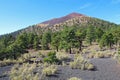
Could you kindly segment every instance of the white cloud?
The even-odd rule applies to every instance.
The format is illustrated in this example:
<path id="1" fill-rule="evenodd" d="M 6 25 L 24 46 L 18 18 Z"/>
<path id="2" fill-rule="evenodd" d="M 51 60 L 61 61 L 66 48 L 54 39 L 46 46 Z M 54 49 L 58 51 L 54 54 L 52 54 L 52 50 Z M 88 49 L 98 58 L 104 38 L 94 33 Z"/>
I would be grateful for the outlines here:
<path id="1" fill-rule="evenodd" d="M 88 3 L 83 5 L 78 9 L 84 9 L 90 7 L 91 5 L 92 4 Z"/>

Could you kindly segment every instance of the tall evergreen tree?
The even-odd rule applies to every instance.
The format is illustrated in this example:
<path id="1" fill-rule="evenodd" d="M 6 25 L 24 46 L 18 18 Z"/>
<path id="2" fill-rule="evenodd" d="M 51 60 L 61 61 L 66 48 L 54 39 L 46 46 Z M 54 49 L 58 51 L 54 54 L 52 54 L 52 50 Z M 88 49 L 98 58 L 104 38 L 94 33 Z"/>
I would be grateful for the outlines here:
<path id="1" fill-rule="evenodd" d="M 94 40 L 95 42 L 95 28 L 93 26 L 89 26 L 87 29 L 86 36 L 86 41 L 91 45 Z"/>
<path id="2" fill-rule="evenodd" d="M 86 33 L 83 27 L 81 30 L 80 28 L 76 30 L 78 31 L 75 32 L 76 39 L 79 49 L 79 51 L 82 51 L 82 47 L 83 41 L 85 37 Z"/>
<path id="3" fill-rule="evenodd" d="M 34 41 L 33 45 L 34 49 L 38 50 L 39 46 L 39 39 L 37 35 L 34 37 Z"/>
<path id="4" fill-rule="evenodd" d="M 111 49 L 114 43 L 114 41 L 112 33 L 106 32 L 102 37 L 100 43 L 100 47 L 102 47 L 106 46 L 110 48 Z"/>
<path id="5" fill-rule="evenodd" d="M 104 31 L 100 28 L 96 28 L 95 30 L 95 34 L 97 41 L 98 42 L 99 42 L 101 38 L 104 33 Z"/>
<path id="6" fill-rule="evenodd" d="M 42 49 L 46 50 L 51 48 L 49 47 L 51 46 L 49 46 L 51 42 L 51 34 L 53 34 L 49 31 L 47 32 L 46 32 L 43 34 L 41 43 L 42 45 Z"/>
<path id="7" fill-rule="evenodd" d="M 58 51 L 58 50 L 60 43 L 61 38 L 60 37 L 60 33 L 59 32 L 55 32 L 52 36 L 52 42 L 51 43 L 54 48 Z"/>
<path id="8" fill-rule="evenodd" d="M 66 27 L 63 31 L 61 36 L 62 38 L 62 42 L 61 43 L 63 48 L 70 51 L 68 52 L 71 53 L 72 46 L 73 48 L 75 45 L 75 29 L 71 27 L 72 28 L 68 27 L 70 28 Z"/>

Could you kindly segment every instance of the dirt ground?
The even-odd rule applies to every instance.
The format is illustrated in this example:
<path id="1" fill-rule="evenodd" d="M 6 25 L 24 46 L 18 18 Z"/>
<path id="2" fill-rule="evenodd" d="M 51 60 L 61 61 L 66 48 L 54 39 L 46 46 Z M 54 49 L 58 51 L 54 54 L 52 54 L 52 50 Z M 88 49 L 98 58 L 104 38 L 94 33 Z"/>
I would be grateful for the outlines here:
<path id="1" fill-rule="evenodd" d="M 116 60 L 112 58 L 95 58 L 93 59 L 89 59 L 92 64 L 96 67 L 96 70 L 92 71 L 86 70 L 75 69 L 71 69 L 68 65 L 64 66 L 60 66 L 59 64 L 58 69 L 58 70 L 56 74 L 52 76 L 46 77 L 45 76 L 44 80 L 67 80 L 72 77 L 77 77 L 82 79 L 83 80 L 120 80 L 120 64 L 117 63 L 117 60 Z M 10 80 L 8 75 L 4 73 L 7 73 L 9 70 L 10 72 L 10 70 L 13 65 L 9 65 L 11 66 L 0 67 L 0 80 Z M 91 47 L 93 48 L 89 47 L 87 48 L 88 50 L 93 49 L 91 50 L 96 50 L 96 51 L 100 49 L 96 46 Z M 105 54 L 106 52 L 109 53 L 107 52 L 113 53 L 115 52 L 114 48 L 113 50 L 106 50 Z M 70 54 L 72 59 L 73 55 L 73 54 Z M 87 56 L 89 54 L 88 52 Z"/>

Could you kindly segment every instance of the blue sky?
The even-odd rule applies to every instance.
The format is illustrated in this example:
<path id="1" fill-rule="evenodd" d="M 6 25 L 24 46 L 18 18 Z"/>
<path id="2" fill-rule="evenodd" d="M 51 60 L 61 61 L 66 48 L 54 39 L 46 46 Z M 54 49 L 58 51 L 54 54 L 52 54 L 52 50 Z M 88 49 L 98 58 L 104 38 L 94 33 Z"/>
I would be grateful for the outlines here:
<path id="1" fill-rule="evenodd" d="M 12 32 L 26 27 L 30 25 L 39 23 L 50 19 L 60 17 L 66 15 L 70 13 L 75 12 L 81 13 L 86 15 L 99 18 L 112 22 L 119 24 L 120 24 L 120 0 L 0 0 L 0 35 L 3 34 Z"/>

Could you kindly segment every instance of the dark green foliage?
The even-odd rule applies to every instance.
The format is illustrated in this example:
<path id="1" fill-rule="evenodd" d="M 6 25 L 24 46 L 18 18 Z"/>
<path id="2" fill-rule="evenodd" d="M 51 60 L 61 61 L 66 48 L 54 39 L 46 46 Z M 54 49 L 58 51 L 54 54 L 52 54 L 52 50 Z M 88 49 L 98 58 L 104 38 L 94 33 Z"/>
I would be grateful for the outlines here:
<path id="1" fill-rule="evenodd" d="M 84 38 L 85 40 L 86 32 L 84 28 L 80 28 L 78 29 L 77 29 L 75 33 L 76 39 L 76 46 L 79 47 L 79 51 L 82 51 L 82 46 Z"/>
<path id="2" fill-rule="evenodd" d="M 27 33 L 22 33 L 24 34 L 19 34 L 21 35 L 17 36 L 16 42 L 15 40 L 15 44 L 18 44 L 20 46 L 22 46 L 20 47 L 24 49 L 27 48 L 29 41 L 28 43 Z"/>
<path id="3" fill-rule="evenodd" d="M 29 45 L 28 43 L 29 46 L 27 47 L 31 48 L 32 46 L 33 43 L 34 45 L 34 39 L 36 36 L 36 35 L 32 33 L 28 33 L 26 37 L 28 37 L 28 41 Z"/>
<path id="4" fill-rule="evenodd" d="M 11 44 L 15 41 L 15 38 L 14 37 L 10 35 L 7 35 L 3 37 L 0 39 L 0 47 L 1 49 L 5 48 Z"/>
<path id="5" fill-rule="evenodd" d="M 86 36 L 86 41 L 90 44 L 92 44 L 93 41 L 95 41 L 95 36 L 96 38 L 95 33 L 95 27 L 91 26 L 90 25 L 87 29 Z"/>
<path id="6" fill-rule="evenodd" d="M 21 48 L 25 49 L 34 48 L 36 49 L 37 47 L 38 49 L 39 41 L 38 35 L 37 35 L 33 33 L 24 33 L 20 35 L 19 35 L 16 40 L 15 42 L 17 45 L 18 43 L 20 47 L 21 45 Z"/>
<path id="7" fill-rule="evenodd" d="M 52 48 L 54 48 L 58 51 L 60 44 L 61 39 L 60 35 L 62 35 L 58 32 L 54 33 L 53 32 L 52 39 L 51 45 L 54 47 Z"/>
<path id="8" fill-rule="evenodd" d="M 20 53 L 24 53 L 26 51 L 23 49 L 18 45 L 13 43 L 14 44 L 12 44 L 6 48 L 1 50 L 0 51 L 0 59 L 8 58 L 17 59 L 17 57 L 18 57 L 22 54 Z"/>
<path id="9" fill-rule="evenodd" d="M 9 46 L 8 46 L 7 50 L 8 49 L 10 55 L 9 56 L 10 58 L 17 59 L 17 57 L 19 57 L 22 52 L 23 54 L 24 50 L 24 49 L 19 46 L 20 45 L 13 43 L 15 44 L 13 44 Z"/>
<path id="10" fill-rule="evenodd" d="M 49 31 L 43 34 L 41 43 L 42 45 L 42 49 L 45 50 L 50 49 L 50 46 L 49 46 L 51 42 L 51 31 Z"/>
<path id="11" fill-rule="evenodd" d="M 33 45 L 34 49 L 38 50 L 39 48 L 39 40 L 38 36 L 36 36 L 34 37 L 34 41 Z"/>
<path id="12" fill-rule="evenodd" d="M 68 52 L 68 49 L 70 54 L 71 52 L 71 47 L 72 49 L 75 45 L 76 40 L 75 39 L 75 28 L 73 27 L 65 27 L 63 31 L 61 33 L 61 39 L 62 37 L 61 42 L 61 48 L 63 48 L 67 50 Z"/>
<path id="13" fill-rule="evenodd" d="M 37 51 L 39 44 L 39 40 L 38 36 L 32 33 L 25 33 L 18 35 L 16 39 L 10 36 L 4 37 L 5 38 L 1 38 L 0 43 L 1 48 L 0 53 L 0 59 L 9 58 L 17 59 L 17 56 L 18 58 L 21 54 L 26 52 L 26 49 L 33 48 L 31 49 L 35 48 Z"/>
<path id="14" fill-rule="evenodd" d="M 120 27 L 116 27 L 118 28 L 115 27 L 113 28 L 111 28 L 111 30 L 115 44 L 117 45 L 115 46 L 119 45 L 120 47 Z"/>
<path id="15" fill-rule="evenodd" d="M 46 58 L 44 58 L 44 62 L 51 63 L 57 63 L 58 61 L 58 59 L 56 57 L 56 52 L 49 52 Z"/>
<path id="16" fill-rule="evenodd" d="M 3 58 L 8 58 L 9 57 L 9 53 L 7 52 L 10 52 L 6 49 L 1 49 L 0 52 L 0 60 L 5 59 Z"/>
<path id="17" fill-rule="evenodd" d="M 96 28 L 95 30 L 95 34 L 97 42 L 99 42 L 101 38 L 104 33 L 104 31 L 100 28 Z"/>
<path id="18" fill-rule="evenodd" d="M 114 36 L 111 34 L 113 33 L 106 32 L 102 37 L 100 43 L 100 47 L 108 46 L 110 49 L 112 47 L 114 43 L 114 38 L 113 40 Z"/>
<path id="19" fill-rule="evenodd" d="M 115 44 L 120 46 L 120 27 L 117 27 L 117 25 L 101 20 L 94 18 L 85 18 L 82 20 L 89 20 L 87 23 L 83 24 L 79 23 L 79 20 L 74 20 L 74 24 L 75 24 L 74 26 L 67 26 L 68 23 L 67 22 L 66 26 L 60 25 L 58 25 L 57 29 L 55 26 L 53 32 L 52 26 L 50 29 L 46 27 L 47 28 L 42 29 L 38 27 L 35 26 L 37 25 L 29 26 L 31 27 L 27 30 L 22 32 L 26 32 L 20 34 L 15 37 L 14 37 L 11 35 L 2 36 L 2 38 L 0 38 L 0 59 L 9 58 L 13 58 L 15 59 L 27 50 L 29 49 L 33 49 L 37 50 L 41 48 L 39 47 L 42 47 L 42 49 L 47 50 L 52 49 L 56 49 L 58 52 L 58 49 L 63 49 L 70 53 L 72 53 L 72 50 L 75 48 L 79 49 L 79 51 L 82 51 L 83 41 L 85 41 L 85 40 L 90 44 L 92 44 L 92 42 L 98 42 L 101 48 L 102 47 L 108 46 L 110 49 Z M 48 57 L 43 60 L 50 63 L 56 62 L 57 60 L 55 55 L 56 54 L 51 52 L 49 56 L 48 54 Z M 75 23 L 77 22 L 77 24 L 76 24 Z M 56 30 L 59 29 L 61 30 Z M 64 26 L 64 30 L 63 28 Z M 32 33 L 29 33 L 30 32 Z M 39 34 L 40 33 L 42 34 Z"/>

